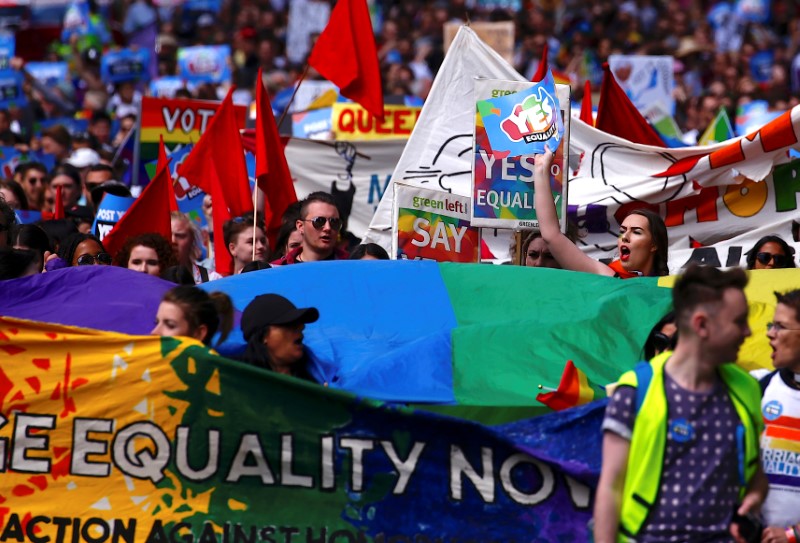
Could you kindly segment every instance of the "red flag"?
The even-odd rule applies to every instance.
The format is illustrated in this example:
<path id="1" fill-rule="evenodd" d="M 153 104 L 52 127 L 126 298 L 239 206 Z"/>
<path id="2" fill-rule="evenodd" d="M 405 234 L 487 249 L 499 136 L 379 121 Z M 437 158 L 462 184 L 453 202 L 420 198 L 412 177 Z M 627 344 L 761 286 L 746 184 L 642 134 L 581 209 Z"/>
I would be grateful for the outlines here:
<path id="1" fill-rule="evenodd" d="M 537 394 L 536 400 L 557 411 L 584 404 L 606 396 L 604 388 L 590 382 L 584 372 L 575 366 L 572 361 L 568 359 L 557 389 L 549 392 Z M 540 389 L 546 388 L 540 385 Z"/>
<path id="2" fill-rule="evenodd" d="M 157 233 L 161 235 L 167 240 L 171 240 L 171 221 L 169 203 L 169 190 L 172 180 L 167 163 L 158 166 L 155 176 L 112 229 L 103 239 L 104 246 L 110 255 L 115 255 L 122 247 L 128 238 L 145 233 Z"/>
<path id="3" fill-rule="evenodd" d="M 542 81 L 546 75 L 548 70 L 548 53 L 549 49 L 547 43 L 545 42 L 542 53 L 540 61 L 536 72 L 532 78 L 530 82 L 537 83 Z"/>
<path id="4" fill-rule="evenodd" d="M 214 207 L 227 207 L 232 216 L 239 216 L 253 211 L 252 197 L 247 172 L 244 152 L 232 100 L 232 86 L 220 107 L 212 118 L 207 129 L 185 160 L 178 168 L 178 173 L 190 182 L 213 196 Z M 221 199 L 214 199 L 214 186 L 218 186 Z"/>
<path id="5" fill-rule="evenodd" d="M 591 86 L 591 82 L 587 79 L 584 86 L 584 94 L 582 99 L 580 115 L 579 119 L 591 126 L 594 126 L 594 121 L 592 111 Z"/>
<path id="6" fill-rule="evenodd" d="M 328 24 L 318 38 L 308 58 L 308 64 L 313 67 L 324 77 L 339 87 L 341 95 L 356 101 L 374 116 L 383 118 L 383 96 L 380 71 L 372 25 L 366 0 L 338 0 L 331 14 Z"/>
<path id="7" fill-rule="evenodd" d="M 160 136 L 160 140 L 157 163 L 156 170 L 157 171 L 163 167 L 168 167 L 168 161 L 162 133 Z M 176 197 L 174 191 L 174 180 L 172 180 L 168 185 L 169 199 L 168 201 L 171 212 L 175 211 L 179 211 Z"/>
<path id="8" fill-rule="evenodd" d="M 62 186 L 58 185 L 56 188 L 55 200 L 54 204 L 53 217 L 56 220 L 65 218 L 65 212 L 63 203 L 62 190 Z"/>
<path id="9" fill-rule="evenodd" d="M 217 273 L 226 276 L 232 274 L 233 270 L 233 263 L 232 258 L 225 243 L 223 233 L 223 227 L 224 223 L 232 218 L 232 215 L 224 205 L 218 205 L 212 204 L 212 219 L 214 235 L 214 253 L 215 269 Z M 212 202 L 222 202 L 223 198 L 219 185 L 215 185 L 211 193 Z"/>
<path id="10" fill-rule="evenodd" d="M 596 128 L 605 132 L 628 140 L 635 143 L 661 147 L 667 146 L 633 104 L 623 90 L 616 81 L 607 63 L 603 65 L 604 75 L 601 89 L 596 124 Z"/>
<path id="11" fill-rule="evenodd" d="M 258 187 L 264 192 L 264 212 L 268 236 L 272 247 L 276 246 L 278 233 L 281 226 L 282 215 L 289 205 L 297 201 L 297 197 L 281 140 L 269 100 L 268 94 L 263 84 L 261 68 L 259 69 L 257 82 L 256 97 L 257 114 L 256 119 L 256 175 Z"/>

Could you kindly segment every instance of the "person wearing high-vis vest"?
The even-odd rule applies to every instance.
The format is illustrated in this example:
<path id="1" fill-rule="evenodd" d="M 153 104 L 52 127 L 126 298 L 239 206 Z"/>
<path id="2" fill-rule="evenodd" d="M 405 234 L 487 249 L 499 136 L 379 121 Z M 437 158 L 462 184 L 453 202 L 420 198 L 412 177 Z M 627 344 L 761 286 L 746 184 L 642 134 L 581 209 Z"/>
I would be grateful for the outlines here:
<path id="1" fill-rule="evenodd" d="M 744 340 L 751 334 L 748 324 L 748 305 L 743 291 L 748 279 L 741 268 L 725 272 L 709 267 L 691 266 L 673 287 L 673 302 L 679 337 L 674 351 L 661 354 L 622 376 L 607 409 L 603 427 L 602 466 L 594 508 L 594 538 L 597 543 L 633 541 L 638 543 L 759 541 L 761 535 L 751 517 L 757 514 L 767 494 L 767 483 L 759 459 L 759 437 L 764 427 L 760 414 L 760 389 L 756 381 L 733 363 Z"/>

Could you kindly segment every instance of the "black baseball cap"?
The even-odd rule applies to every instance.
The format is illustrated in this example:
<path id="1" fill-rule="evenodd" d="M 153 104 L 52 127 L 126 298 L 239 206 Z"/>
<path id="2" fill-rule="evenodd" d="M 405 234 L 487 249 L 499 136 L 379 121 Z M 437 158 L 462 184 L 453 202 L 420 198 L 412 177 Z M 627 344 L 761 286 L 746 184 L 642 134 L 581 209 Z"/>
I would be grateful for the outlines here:
<path id="1" fill-rule="evenodd" d="M 286 325 L 300 323 L 306 324 L 316 322 L 319 317 L 319 311 L 315 308 L 298 308 L 288 299 L 277 294 L 266 294 L 255 297 L 247 306 L 242 314 L 241 327 L 245 340 L 249 340 L 251 336 L 269 325 Z"/>

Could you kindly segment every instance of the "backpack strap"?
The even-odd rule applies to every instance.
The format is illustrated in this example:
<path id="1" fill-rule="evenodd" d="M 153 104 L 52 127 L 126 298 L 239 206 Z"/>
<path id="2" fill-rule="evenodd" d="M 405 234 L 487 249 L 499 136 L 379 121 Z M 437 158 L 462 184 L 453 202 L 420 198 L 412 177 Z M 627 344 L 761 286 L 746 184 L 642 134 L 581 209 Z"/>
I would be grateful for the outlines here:
<path id="1" fill-rule="evenodd" d="M 762 397 L 764 394 L 766 389 L 775 375 L 778 374 L 779 370 L 774 370 L 758 380 L 761 391 Z"/>
<path id="2" fill-rule="evenodd" d="M 649 361 L 642 361 L 637 364 L 633 370 L 637 378 L 637 389 L 635 412 L 638 414 L 642 406 L 653 376 L 653 371 Z"/>

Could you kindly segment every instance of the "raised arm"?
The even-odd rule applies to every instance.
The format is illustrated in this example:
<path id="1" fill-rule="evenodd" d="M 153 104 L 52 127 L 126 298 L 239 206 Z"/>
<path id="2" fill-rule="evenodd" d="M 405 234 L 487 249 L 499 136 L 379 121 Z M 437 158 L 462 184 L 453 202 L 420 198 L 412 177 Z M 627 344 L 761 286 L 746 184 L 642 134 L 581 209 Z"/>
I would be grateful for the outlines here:
<path id="1" fill-rule="evenodd" d="M 535 156 L 535 173 L 534 177 L 535 199 L 535 208 L 541 234 L 549 249 L 563 269 L 613 276 L 613 270 L 604 264 L 586 255 L 571 241 L 561 232 L 557 213 L 550 187 L 550 170 L 554 154 L 547 149 L 544 154 Z"/>
<path id="2" fill-rule="evenodd" d="M 594 542 L 599 543 L 616 543 L 618 534 L 623 490 L 625 482 L 630 446 L 630 442 L 624 438 L 610 431 L 606 431 L 603 438 L 602 451 L 602 466 L 595 499 L 594 516 Z"/>

